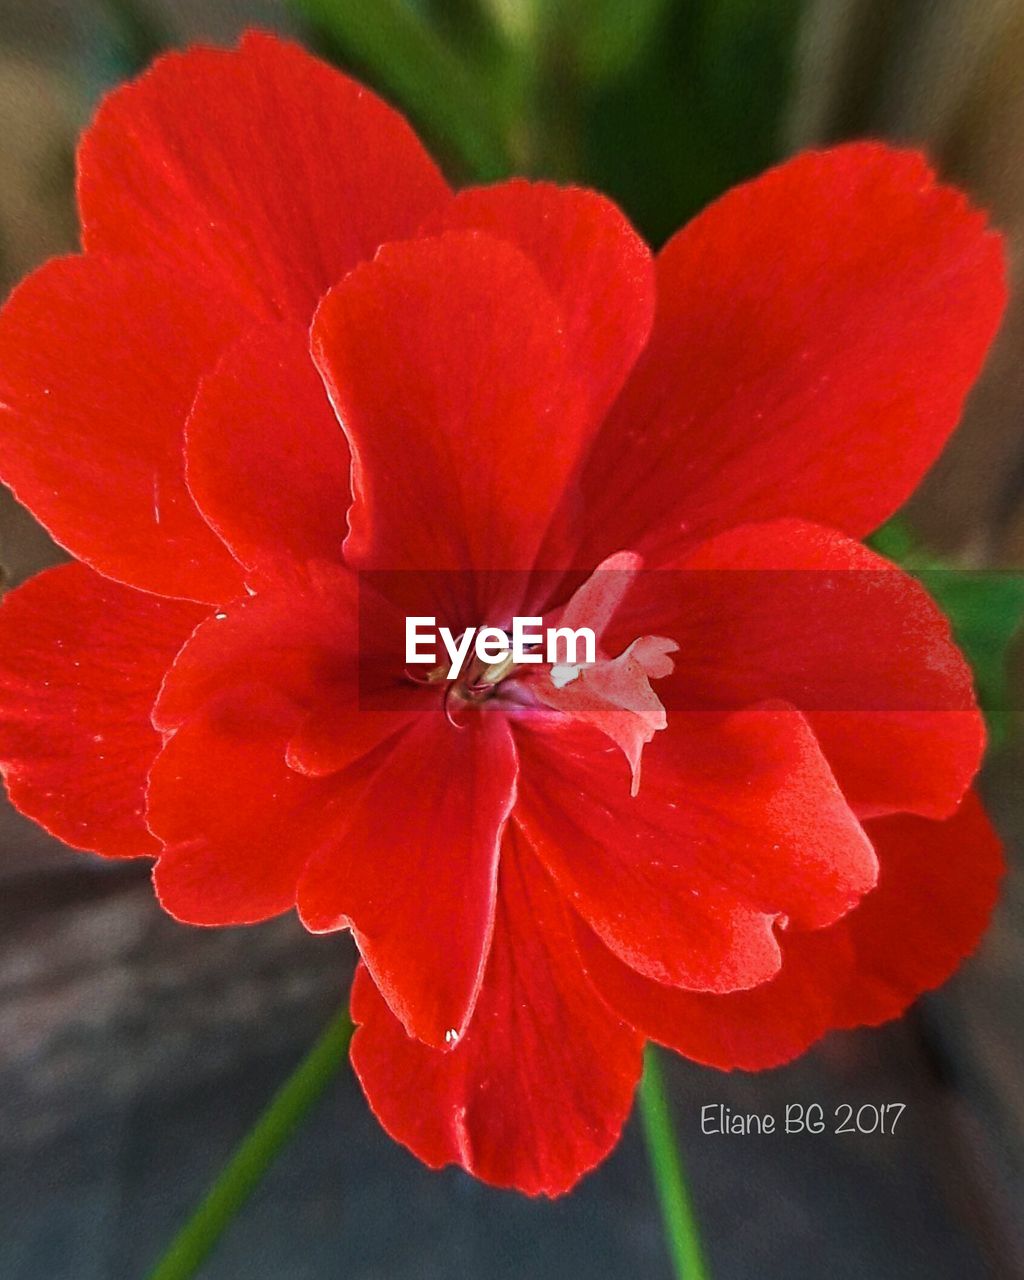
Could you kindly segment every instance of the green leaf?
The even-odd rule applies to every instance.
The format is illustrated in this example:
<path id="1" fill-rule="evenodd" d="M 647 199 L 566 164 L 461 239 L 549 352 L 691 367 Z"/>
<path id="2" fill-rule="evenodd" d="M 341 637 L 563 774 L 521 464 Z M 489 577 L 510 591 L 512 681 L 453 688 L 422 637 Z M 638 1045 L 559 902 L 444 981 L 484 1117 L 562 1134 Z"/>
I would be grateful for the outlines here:
<path id="1" fill-rule="evenodd" d="M 916 575 L 950 619 L 956 639 L 973 669 L 978 697 L 986 716 L 994 743 L 1004 741 L 1012 727 L 1012 711 L 1007 670 L 1008 652 L 1024 621 L 1024 576 L 1001 571 L 940 569 L 921 569 Z"/>
<path id="2" fill-rule="evenodd" d="M 629 73 L 645 54 L 666 8 L 668 0 L 634 0 L 630 3 L 613 0 L 578 0 L 568 5 L 574 12 L 576 31 L 575 51 L 579 75 L 583 81 L 592 84 L 610 83 Z"/>
<path id="3" fill-rule="evenodd" d="M 396 101 L 439 149 L 443 149 L 465 174 L 479 180 L 493 180 L 507 175 L 513 169 L 507 129 L 494 83 L 477 68 L 464 62 L 427 22 L 402 0 L 373 0 L 372 4 L 357 0 L 289 0 L 293 9 L 308 25 L 315 41 L 326 55 L 362 73 Z"/>
<path id="4" fill-rule="evenodd" d="M 1014 726 L 1007 671 L 1008 651 L 1024 625 L 1024 575 L 1008 571 L 958 568 L 922 550 L 903 521 L 893 520 L 877 532 L 871 540 L 874 548 L 915 575 L 951 621 L 954 637 L 972 667 L 978 697 L 988 723 L 993 743 L 1004 741 Z"/>
<path id="5" fill-rule="evenodd" d="M 614 196 L 652 243 L 660 244 L 707 203 L 738 182 L 755 175 L 782 157 L 782 118 L 788 99 L 802 0 L 687 0 L 664 6 L 651 16 L 652 28 L 627 77 L 591 88 L 585 108 L 585 181 Z"/>

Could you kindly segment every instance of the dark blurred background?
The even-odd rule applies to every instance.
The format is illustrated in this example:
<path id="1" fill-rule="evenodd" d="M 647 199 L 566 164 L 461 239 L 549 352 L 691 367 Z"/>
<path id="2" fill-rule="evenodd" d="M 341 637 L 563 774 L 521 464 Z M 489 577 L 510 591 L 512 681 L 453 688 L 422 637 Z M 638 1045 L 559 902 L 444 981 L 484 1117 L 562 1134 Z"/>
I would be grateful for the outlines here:
<path id="1" fill-rule="evenodd" d="M 1018 0 L 330 0 L 32 0 L 0 0 L 0 288 L 6 289 L 46 257 L 75 247 L 72 149 L 100 94 L 165 48 L 202 38 L 225 44 L 254 23 L 293 34 L 365 78 L 410 115 L 457 181 L 493 179 L 513 170 L 589 183 L 610 192 L 656 245 L 717 193 L 797 148 L 847 137 L 880 136 L 923 144 L 944 174 L 965 186 L 1008 234 L 1016 288 L 1009 317 L 959 433 L 892 535 L 909 554 L 956 567 L 1024 568 L 1024 293 L 1018 285 L 1024 221 L 1024 5 Z M 310 938 L 291 918 L 242 931 L 180 928 L 158 911 L 144 865 L 115 865 L 65 849 L 4 807 L 0 821 L 0 1273 L 4 1280 L 110 1280 L 142 1276 L 268 1098 L 345 996 L 353 956 L 344 938 Z M 945 990 L 887 1029 L 834 1036 L 796 1065 L 756 1076 L 723 1075 L 679 1061 L 669 1063 L 673 1107 L 716 1280 L 949 1280 L 1024 1276 L 1024 911 L 1019 874 L 1011 874 L 985 946 Z M 211 1280 L 614 1278 L 670 1277 L 642 1141 L 634 1123 L 616 1153 L 570 1197 L 552 1205 L 490 1190 L 453 1171 L 432 1175 L 382 1134 L 346 1071 L 203 1270 Z M 702 1137 L 699 1107 L 719 1101 L 744 1111 L 780 1111 L 786 1102 L 905 1102 L 908 1110 L 895 1136 Z M 1016 864 L 1024 847 L 1024 736 L 1004 688 L 985 790 Z M 983 658 L 1021 689 L 1020 592 L 981 591 L 968 622 Z M 9 587 L 62 555 L 6 494 L 0 500 L 0 561 Z"/>

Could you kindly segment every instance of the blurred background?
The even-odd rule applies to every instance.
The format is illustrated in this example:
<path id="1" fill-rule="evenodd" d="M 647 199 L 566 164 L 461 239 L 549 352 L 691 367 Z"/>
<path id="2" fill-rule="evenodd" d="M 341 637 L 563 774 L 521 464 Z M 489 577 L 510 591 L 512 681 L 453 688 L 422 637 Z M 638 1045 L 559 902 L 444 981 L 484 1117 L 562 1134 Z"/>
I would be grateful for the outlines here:
<path id="1" fill-rule="evenodd" d="M 251 24 L 288 32 L 364 78 L 409 115 L 458 183 L 522 172 L 595 185 L 612 195 L 655 245 L 720 192 L 796 149 L 848 137 L 879 136 L 924 145 L 943 174 L 967 188 L 1008 235 L 1015 289 L 1009 316 L 957 437 L 882 547 L 912 564 L 982 570 L 1024 568 L 1024 65 L 1024 3 L 1016 0 L 297 0 L 0 0 L 0 291 L 52 254 L 74 249 L 73 147 L 100 94 L 166 48 L 201 39 L 227 44 Z M 173 924 L 154 904 L 145 865 L 115 865 L 62 848 L 5 806 L 0 816 L 0 1271 L 4 1280 L 118 1280 L 142 1276 L 268 1099 L 345 996 L 353 958 L 345 939 L 308 937 L 292 918 L 245 930 L 195 931 Z M 723 1075 L 680 1061 L 669 1062 L 671 1100 L 715 1280 L 966 1280 L 1024 1276 L 1024 898 L 1019 874 L 1010 873 L 997 917 L 982 949 L 944 991 L 889 1028 L 835 1036 L 794 1066 L 755 1076 Z M 569 1198 L 549 1205 L 490 1190 L 453 1171 L 432 1175 L 377 1129 L 350 1074 L 344 1072 L 201 1273 L 213 1280 L 431 1280 L 572 1277 L 668 1280 L 670 1272 L 642 1142 L 634 1122 L 616 1153 Z M 985 572 L 935 577 L 973 659 L 995 730 L 984 787 L 1016 865 L 1024 848 L 1024 735 L 1020 731 L 1022 580 Z M 700 1106 L 719 1101 L 743 1111 L 780 1111 L 787 1102 L 908 1104 L 896 1136 L 718 1138 L 700 1135 Z M 0 500 L 0 558 L 7 587 L 62 557 L 44 533 L 5 493 Z"/>

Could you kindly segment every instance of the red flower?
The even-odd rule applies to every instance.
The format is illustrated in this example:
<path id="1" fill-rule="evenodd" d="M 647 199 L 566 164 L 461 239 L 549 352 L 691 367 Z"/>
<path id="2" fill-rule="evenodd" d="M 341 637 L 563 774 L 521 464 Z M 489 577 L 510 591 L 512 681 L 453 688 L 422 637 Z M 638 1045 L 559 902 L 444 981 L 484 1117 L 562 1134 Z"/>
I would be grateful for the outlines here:
<path id="1" fill-rule="evenodd" d="M 519 181 L 453 195 L 402 119 L 365 90 L 286 43 L 251 35 L 237 51 L 175 54 L 105 101 L 78 155 L 84 254 L 47 264 L 15 292 L 0 318 L 3 477 L 76 559 L 11 592 L 0 611 L 0 749 L 13 802 L 65 841 L 110 856 L 155 855 L 159 899 L 177 919 L 207 925 L 254 922 L 294 907 L 313 931 L 352 927 L 363 958 L 354 989 L 354 1065 L 381 1123 L 430 1165 L 457 1162 L 487 1181 L 552 1194 L 565 1190 L 612 1147 L 629 1109 L 645 1036 L 718 1067 L 761 1068 L 793 1057 L 830 1028 L 883 1021 L 947 976 L 978 939 L 994 897 L 1000 852 L 970 785 L 983 745 L 968 672 L 939 613 L 917 586 L 857 542 L 905 500 L 952 430 L 1004 307 L 1000 241 L 918 155 L 867 143 L 801 156 L 717 201 L 653 260 L 620 213 L 596 193 Z M 460 682 L 408 680 L 398 636 L 413 612 L 458 630 L 533 612 L 597 630 L 600 660 L 586 670 L 476 665 Z"/>

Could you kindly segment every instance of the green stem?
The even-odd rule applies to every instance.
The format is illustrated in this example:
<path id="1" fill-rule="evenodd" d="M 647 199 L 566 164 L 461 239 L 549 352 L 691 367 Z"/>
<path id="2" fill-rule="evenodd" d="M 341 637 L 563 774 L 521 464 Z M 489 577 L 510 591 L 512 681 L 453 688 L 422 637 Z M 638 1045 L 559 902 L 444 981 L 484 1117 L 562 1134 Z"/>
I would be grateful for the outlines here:
<path id="1" fill-rule="evenodd" d="M 148 1275 L 148 1280 L 185 1280 L 196 1272 L 279 1153 L 344 1063 L 353 1029 L 347 1009 L 337 1015 L 276 1094 L 240 1144 L 202 1202 Z"/>
<path id="2" fill-rule="evenodd" d="M 675 1140 L 667 1101 L 661 1064 L 653 1045 L 649 1045 L 645 1057 L 645 1068 L 639 1091 L 640 1111 L 654 1180 L 659 1201 L 670 1254 L 677 1280 L 710 1280 L 703 1255 L 698 1228 L 682 1160 Z"/>

